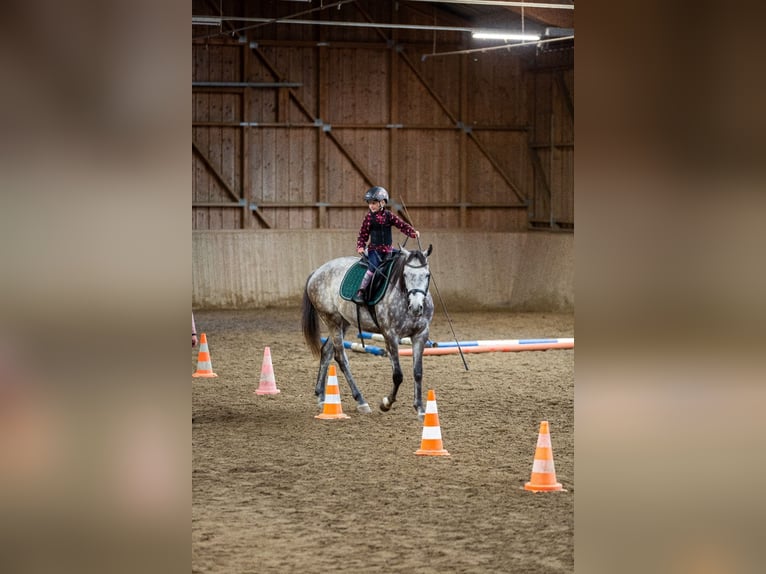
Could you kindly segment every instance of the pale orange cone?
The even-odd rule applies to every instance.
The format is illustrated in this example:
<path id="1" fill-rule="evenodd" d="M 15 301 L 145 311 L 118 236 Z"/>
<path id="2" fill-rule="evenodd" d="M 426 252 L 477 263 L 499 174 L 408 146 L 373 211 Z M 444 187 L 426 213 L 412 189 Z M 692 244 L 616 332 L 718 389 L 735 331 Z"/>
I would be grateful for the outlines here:
<path id="1" fill-rule="evenodd" d="M 525 484 L 524 489 L 536 492 L 545 491 L 560 491 L 564 490 L 561 484 L 557 482 L 554 463 L 548 421 L 541 421 L 537 444 L 530 481 Z"/>
<path id="2" fill-rule="evenodd" d="M 426 409 L 420 449 L 414 453 L 418 455 L 441 456 L 449 456 L 448 451 L 443 448 L 443 445 L 434 390 L 429 390 L 428 392 Z"/>
<path id="3" fill-rule="evenodd" d="M 196 377 L 202 377 L 211 378 L 219 376 L 212 371 L 212 367 L 208 347 L 206 335 L 205 333 L 201 333 L 199 342 L 200 346 L 198 356 L 198 360 L 197 371 L 191 376 Z"/>
<path id="4" fill-rule="evenodd" d="M 266 346 L 264 350 L 261 372 L 259 386 L 255 393 L 258 395 L 267 395 L 280 393 L 280 391 L 276 386 L 276 385 L 272 362 L 271 358 L 270 347 Z"/>
<path id="5" fill-rule="evenodd" d="M 328 371 L 328 378 L 325 390 L 325 397 L 323 405 L 323 413 L 314 416 L 315 418 L 322 419 L 347 419 L 351 417 L 343 413 L 339 392 L 335 365 L 330 365 Z"/>

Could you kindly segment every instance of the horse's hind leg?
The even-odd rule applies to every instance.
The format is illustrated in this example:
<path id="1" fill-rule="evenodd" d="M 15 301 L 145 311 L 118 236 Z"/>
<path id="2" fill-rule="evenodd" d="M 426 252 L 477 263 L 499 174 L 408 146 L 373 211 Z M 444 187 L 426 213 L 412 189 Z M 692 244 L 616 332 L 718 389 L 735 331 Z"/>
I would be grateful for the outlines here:
<path id="1" fill-rule="evenodd" d="M 347 358 L 343 344 L 343 330 L 333 337 L 334 345 L 334 353 L 335 359 L 349 386 L 353 397 L 357 402 L 357 411 L 364 414 L 371 414 L 371 409 L 358 388 L 352 375 L 351 374 Z"/>
<path id="2" fill-rule="evenodd" d="M 315 388 L 315 393 L 319 405 L 322 406 L 324 402 L 327 372 L 333 356 L 333 344 L 332 339 L 328 337 L 328 338 L 321 348 L 321 354 L 320 365 Z"/>

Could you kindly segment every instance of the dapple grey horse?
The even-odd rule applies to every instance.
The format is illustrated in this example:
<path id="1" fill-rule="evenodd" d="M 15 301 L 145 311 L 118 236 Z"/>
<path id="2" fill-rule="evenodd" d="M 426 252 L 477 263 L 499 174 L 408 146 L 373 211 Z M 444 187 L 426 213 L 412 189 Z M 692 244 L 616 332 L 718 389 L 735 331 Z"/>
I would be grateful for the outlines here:
<path id="1" fill-rule="evenodd" d="M 424 347 L 429 337 L 429 329 L 434 310 L 433 300 L 429 292 L 430 272 L 427 260 L 433 248 L 430 244 L 425 251 L 400 249 L 396 254 L 386 292 L 374 307 L 374 317 L 366 305 L 360 306 L 358 319 L 362 330 L 383 334 L 393 373 L 393 386 L 389 395 L 383 398 L 379 406 L 382 411 L 388 411 L 396 400 L 398 390 L 403 378 L 398 352 L 400 338 L 411 337 L 413 351 L 414 407 L 421 418 L 425 415 L 422 399 L 422 360 Z M 344 376 L 357 403 L 357 411 L 370 414 L 370 408 L 351 374 L 343 342 L 348 325 L 357 325 L 357 305 L 340 297 L 341 284 L 348 269 L 358 261 L 358 257 L 342 257 L 327 262 L 310 274 L 307 280 L 302 300 L 302 323 L 304 339 L 314 355 L 321 358 L 315 389 L 319 404 L 323 405 L 327 372 L 330 362 L 334 358 Z M 321 345 L 319 317 L 330 331 L 325 343 Z"/>

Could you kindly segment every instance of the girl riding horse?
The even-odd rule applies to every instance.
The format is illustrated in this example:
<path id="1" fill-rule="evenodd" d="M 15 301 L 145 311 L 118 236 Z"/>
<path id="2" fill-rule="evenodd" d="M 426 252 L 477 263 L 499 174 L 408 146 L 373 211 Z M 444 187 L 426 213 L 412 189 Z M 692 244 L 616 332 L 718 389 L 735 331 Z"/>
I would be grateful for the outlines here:
<path id="1" fill-rule="evenodd" d="M 368 268 L 354 297 L 354 303 L 364 303 L 366 290 L 375 272 L 387 255 L 393 251 L 391 227 L 395 226 L 410 238 L 417 238 L 420 234 L 413 227 L 385 208 L 390 198 L 387 190 L 379 186 L 375 186 L 366 192 L 364 198 L 369 208 L 362 223 L 357 242 L 357 252 L 363 255 L 368 239 L 367 252 Z"/>

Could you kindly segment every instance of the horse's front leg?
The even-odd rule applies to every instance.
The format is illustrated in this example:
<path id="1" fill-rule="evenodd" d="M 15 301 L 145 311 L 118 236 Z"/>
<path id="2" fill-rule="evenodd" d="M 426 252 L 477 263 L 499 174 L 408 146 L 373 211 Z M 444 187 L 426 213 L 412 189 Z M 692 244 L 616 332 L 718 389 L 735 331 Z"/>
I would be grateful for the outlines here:
<path id="1" fill-rule="evenodd" d="M 429 336 L 428 328 L 424 332 L 412 338 L 413 360 L 414 396 L 414 406 L 421 420 L 424 419 L 425 411 L 422 401 L 423 355 L 425 344 Z"/>
<path id="2" fill-rule="evenodd" d="M 351 373 L 346 353 L 343 344 L 343 334 L 342 330 L 340 334 L 333 338 L 335 350 L 335 359 L 349 386 L 353 397 L 357 403 L 357 412 L 367 414 L 371 413 L 371 409 L 358 388 Z"/>
<path id="3" fill-rule="evenodd" d="M 392 378 L 393 384 L 391 392 L 388 396 L 383 397 L 379 406 L 380 409 L 385 412 L 389 411 L 396 400 L 399 387 L 403 380 L 403 374 L 400 366 L 399 357 L 399 348 L 397 336 L 390 337 L 386 335 L 386 345 L 392 367 Z"/>

